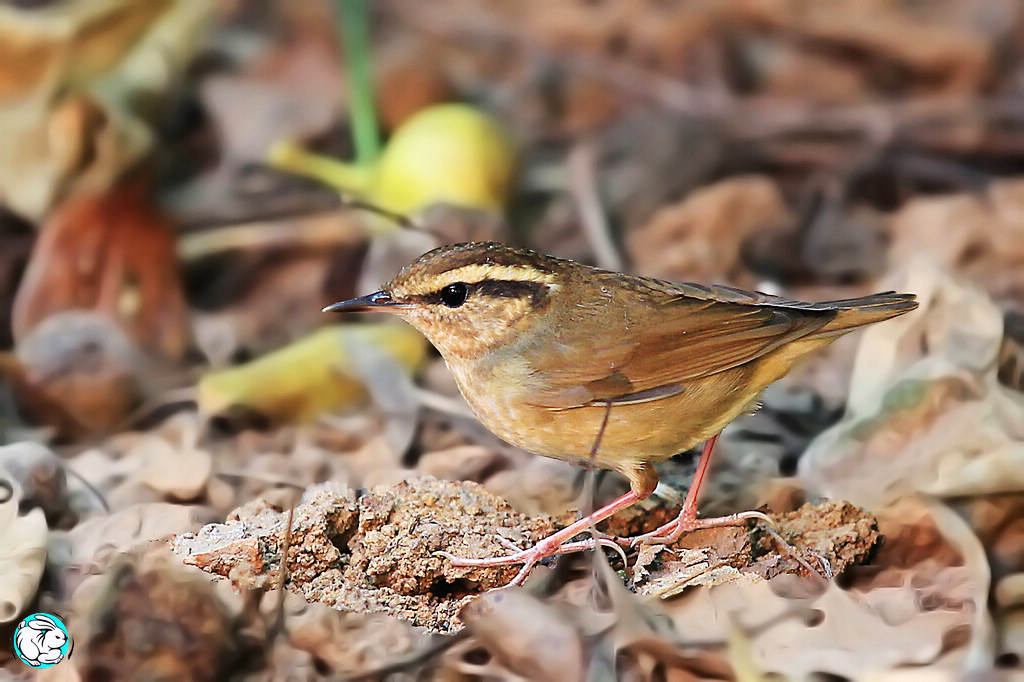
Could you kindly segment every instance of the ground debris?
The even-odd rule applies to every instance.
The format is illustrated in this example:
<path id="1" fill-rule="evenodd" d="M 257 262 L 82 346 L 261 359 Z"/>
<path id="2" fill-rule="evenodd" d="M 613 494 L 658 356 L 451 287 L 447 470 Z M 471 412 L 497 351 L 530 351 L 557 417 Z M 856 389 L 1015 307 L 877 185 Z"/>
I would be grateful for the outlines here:
<path id="1" fill-rule="evenodd" d="M 289 544 L 286 585 L 309 601 L 357 612 L 384 612 L 436 631 L 447 632 L 462 628 L 457 613 L 478 594 L 506 585 L 516 574 L 518 565 L 480 569 L 453 566 L 439 551 L 470 557 L 501 556 L 510 550 L 498 537 L 525 547 L 557 529 L 560 523 L 548 516 L 525 517 L 475 483 L 442 481 L 425 477 L 357 493 L 340 484 L 324 483 L 309 488 L 294 513 L 290 541 L 286 531 L 287 513 L 258 498 L 231 513 L 224 524 L 209 524 L 198 533 L 177 535 L 172 546 L 184 562 L 230 579 L 237 589 L 272 589 L 280 579 L 280 547 Z M 684 535 L 667 553 L 658 548 L 643 548 L 636 563 L 634 579 L 647 594 L 673 594 L 686 585 L 708 584 L 737 579 L 770 578 L 784 572 L 806 574 L 808 564 L 837 574 L 868 557 L 881 538 L 874 517 L 848 503 L 830 502 L 775 516 L 777 532 L 799 552 L 804 562 L 781 551 L 768 534 L 739 527 L 705 529 Z"/>
<path id="2" fill-rule="evenodd" d="M 453 566 L 435 551 L 444 550 L 459 556 L 496 556 L 509 552 L 497 535 L 523 547 L 556 530 L 549 517 L 526 518 L 475 483 L 449 482 L 426 477 L 356 493 L 342 485 L 327 483 L 310 487 L 294 513 L 287 571 L 287 587 L 309 600 L 356 612 L 384 612 L 441 633 L 461 628 L 457 612 L 481 592 L 507 584 L 516 574 L 518 566 L 478 569 Z M 287 543 L 286 513 L 258 499 L 232 512 L 225 524 L 210 524 L 197 533 L 180 534 L 173 542 L 174 551 L 187 563 L 231 579 L 237 588 L 271 588 L 279 581 L 281 547 Z"/>
<path id="3" fill-rule="evenodd" d="M 691 586 L 712 586 L 723 582 L 769 580 L 783 573 L 808 576 L 810 567 L 822 575 L 837 576 L 850 567 L 867 561 L 883 541 L 875 517 L 863 509 L 844 501 L 827 501 L 819 504 L 805 504 L 795 511 L 768 515 L 775 523 L 775 533 L 791 547 L 782 547 L 774 535 L 759 525 L 751 531 L 741 525 L 703 529 L 684 534 L 672 547 L 654 546 L 640 554 L 633 577 L 638 593 L 668 598 Z"/>

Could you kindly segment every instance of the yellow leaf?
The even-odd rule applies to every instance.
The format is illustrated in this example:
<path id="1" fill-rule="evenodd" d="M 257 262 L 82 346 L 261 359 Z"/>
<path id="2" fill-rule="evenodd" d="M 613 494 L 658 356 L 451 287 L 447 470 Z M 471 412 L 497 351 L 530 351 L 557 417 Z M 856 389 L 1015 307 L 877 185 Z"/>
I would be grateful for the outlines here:
<path id="1" fill-rule="evenodd" d="M 377 324 L 340 324 L 322 328 L 287 346 L 240 366 L 211 372 L 202 377 L 198 386 L 198 405 L 203 414 L 216 414 L 234 406 L 246 407 L 274 420 L 308 421 L 326 412 L 343 408 L 359 403 L 367 396 L 363 368 L 358 366 L 350 349 L 354 344 L 373 349 L 392 358 L 410 373 L 418 368 L 426 356 L 426 341 L 411 327 L 404 324 L 381 323 Z"/>

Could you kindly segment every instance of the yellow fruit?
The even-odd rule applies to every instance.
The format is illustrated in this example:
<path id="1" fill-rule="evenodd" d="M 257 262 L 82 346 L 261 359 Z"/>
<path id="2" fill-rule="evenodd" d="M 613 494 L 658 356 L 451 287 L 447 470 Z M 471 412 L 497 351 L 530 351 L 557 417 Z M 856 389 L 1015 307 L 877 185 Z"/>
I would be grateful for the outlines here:
<path id="1" fill-rule="evenodd" d="M 371 191 L 373 200 L 384 208 L 397 213 L 411 214 L 433 203 L 444 202 L 468 208 L 497 212 L 503 211 L 514 173 L 515 152 L 504 131 L 491 117 L 470 106 L 458 104 L 442 104 L 422 110 L 405 122 L 392 136 L 376 165 Z"/>
<path id="2" fill-rule="evenodd" d="M 276 167 L 316 178 L 340 190 L 357 195 L 384 209 L 409 216 L 435 203 L 447 203 L 462 207 L 500 213 L 505 206 L 515 171 L 515 149 L 501 125 L 482 111 L 465 104 L 442 104 L 426 108 L 408 119 L 393 135 L 377 161 L 369 166 L 359 166 L 312 154 L 289 142 L 277 143 L 269 153 L 269 162 Z"/>

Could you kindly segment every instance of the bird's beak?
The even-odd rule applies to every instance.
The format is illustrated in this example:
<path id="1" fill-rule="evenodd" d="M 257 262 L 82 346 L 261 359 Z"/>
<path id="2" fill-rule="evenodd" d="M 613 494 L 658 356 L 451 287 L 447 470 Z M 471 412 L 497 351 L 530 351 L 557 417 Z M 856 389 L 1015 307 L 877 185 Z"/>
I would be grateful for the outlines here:
<path id="1" fill-rule="evenodd" d="M 385 291 L 379 291 L 371 294 L 353 299 L 332 304 L 323 308 L 321 312 L 341 312 L 386 311 L 390 312 L 397 308 L 405 308 L 409 306 L 394 301 L 389 293 Z"/>

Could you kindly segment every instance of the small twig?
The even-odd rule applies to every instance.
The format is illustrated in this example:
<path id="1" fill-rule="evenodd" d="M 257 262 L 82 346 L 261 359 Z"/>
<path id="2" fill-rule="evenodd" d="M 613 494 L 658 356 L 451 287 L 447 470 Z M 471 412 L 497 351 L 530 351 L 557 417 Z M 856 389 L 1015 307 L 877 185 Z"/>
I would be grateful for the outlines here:
<path id="1" fill-rule="evenodd" d="M 388 675 L 409 670 L 429 660 L 470 636 L 469 630 L 463 630 L 453 635 L 439 636 L 443 637 L 421 648 L 399 657 L 391 662 L 379 667 L 334 677 L 335 682 L 356 682 L 362 680 L 381 679 Z"/>
<path id="2" fill-rule="evenodd" d="M 340 221 L 336 209 L 304 215 L 298 218 L 287 218 L 270 222 L 263 221 L 222 226 L 182 235 L 177 242 L 178 257 L 184 262 L 192 262 L 223 252 L 238 250 L 277 248 L 292 246 L 323 248 L 356 243 L 365 238 L 364 231 L 355 227 L 353 222 Z"/>
<path id="3" fill-rule="evenodd" d="M 567 158 L 571 187 L 578 209 L 585 234 L 589 240 L 599 266 L 608 270 L 619 271 L 623 269 L 622 260 L 613 241 L 609 225 L 599 197 L 595 172 L 595 151 L 592 143 L 584 142 L 574 145 Z"/>
<path id="4" fill-rule="evenodd" d="M 610 418 L 612 400 L 606 400 L 601 423 L 587 459 L 586 476 L 584 488 L 584 510 L 587 517 L 591 517 L 595 508 L 596 480 L 595 464 L 598 451 Z M 603 544 L 601 536 L 592 520 L 589 527 L 591 537 L 594 544 L 594 549 Z M 607 561 L 601 552 L 595 552 L 595 561 Z M 628 567 L 624 553 L 620 551 L 624 565 Z"/>
<path id="5" fill-rule="evenodd" d="M 590 516 L 594 510 L 595 505 L 594 501 L 595 487 L 595 463 L 598 450 L 609 420 L 612 402 L 609 400 L 605 402 L 605 409 L 602 420 L 587 459 L 586 470 L 587 477 L 585 481 L 583 494 L 585 501 L 583 506 L 588 507 L 584 510 L 586 516 Z M 596 532 L 592 526 L 592 532 Z"/>
<path id="6" fill-rule="evenodd" d="M 787 541 L 769 524 L 765 524 L 763 528 L 773 539 L 782 552 L 788 555 L 809 572 L 810 576 L 820 576 L 830 580 L 834 577 L 829 562 L 823 557 L 818 556 L 820 562 L 825 573 L 823 576 L 804 559 L 797 548 Z"/>
<path id="7" fill-rule="evenodd" d="M 346 195 L 341 195 L 341 205 L 345 207 L 366 211 L 377 215 L 395 223 L 398 227 L 418 231 L 423 229 L 422 225 L 416 222 L 414 218 L 395 212 L 385 209 L 370 202 Z"/>
<path id="8" fill-rule="evenodd" d="M 710 564 L 696 573 L 687 577 L 683 580 L 667 586 L 661 589 L 651 593 L 651 596 L 662 599 L 667 599 L 678 594 L 696 579 L 720 568 L 729 566 L 728 559 L 722 559 L 714 564 Z"/>
<path id="9" fill-rule="evenodd" d="M 281 554 L 281 564 L 278 583 L 279 594 L 275 620 L 268 634 L 271 641 L 278 635 L 285 633 L 285 624 L 284 620 L 286 590 L 285 585 L 287 577 L 287 560 L 292 541 L 294 513 L 295 508 L 299 501 L 294 495 L 289 505 L 286 535 L 283 550 Z"/>
<path id="10" fill-rule="evenodd" d="M 415 393 L 420 405 L 424 407 L 446 415 L 475 420 L 475 416 L 465 403 L 458 400 L 427 389 L 415 387 Z"/>
<path id="11" fill-rule="evenodd" d="M 92 494 L 96 497 L 105 513 L 109 515 L 111 512 L 111 508 L 108 502 L 101 492 L 80 474 L 69 466 L 65 465 L 65 470 L 75 478 Z"/>
<path id="12" fill-rule="evenodd" d="M 259 222 L 219 227 L 183 235 L 178 241 L 177 251 L 182 261 L 189 262 L 227 251 L 290 246 L 298 246 L 319 248 L 358 243 L 367 237 L 365 230 L 343 221 L 339 223 L 337 210 L 330 210 L 302 216 L 296 223 L 287 218 L 277 222 Z M 389 211 L 366 201 L 345 195 L 339 195 L 339 206 L 344 209 L 366 211 L 393 222 L 400 228 L 419 231 L 424 228 L 411 217 Z"/>

